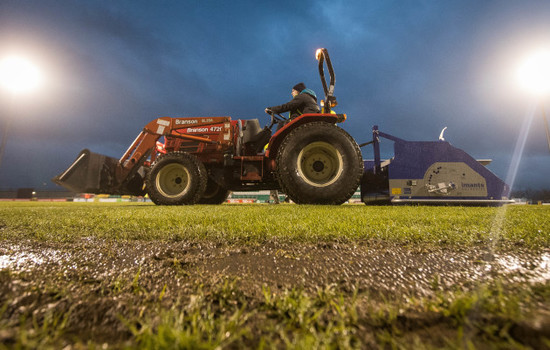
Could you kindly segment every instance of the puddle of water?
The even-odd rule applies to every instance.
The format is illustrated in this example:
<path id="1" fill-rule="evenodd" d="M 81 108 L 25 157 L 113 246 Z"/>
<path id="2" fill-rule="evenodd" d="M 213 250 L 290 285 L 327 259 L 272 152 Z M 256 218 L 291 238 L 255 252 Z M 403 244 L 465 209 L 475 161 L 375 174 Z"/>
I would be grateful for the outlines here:
<path id="1" fill-rule="evenodd" d="M 8 268 L 18 270 L 25 270 L 27 271 L 36 266 L 49 262 L 60 262 L 64 260 L 63 255 L 59 251 L 51 249 L 44 249 L 37 253 L 29 251 L 27 247 L 17 246 L 15 245 L 10 248 L 14 251 L 7 254 L 0 255 L 0 270 Z"/>
<path id="2" fill-rule="evenodd" d="M 0 269 L 13 268 L 20 270 L 21 269 L 25 269 L 29 267 L 29 265 L 39 265 L 44 263 L 44 259 L 37 255 L 33 253 L 24 252 L 26 253 L 17 253 L 9 255 L 0 255 Z"/>
<path id="3" fill-rule="evenodd" d="M 504 269 L 504 272 L 520 274 L 526 276 L 528 282 L 535 283 L 545 282 L 550 280 L 550 253 L 545 253 L 540 256 L 527 261 L 514 256 L 500 256 L 495 259 L 496 263 L 500 265 L 500 267 Z"/>
<path id="4" fill-rule="evenodd" d="M 230 255 L 225 259 L 218 259 L 218 263 L 211 266 L 211 259 L 204 260 L 211 270 L 218 271 L 232 265 L 237 275 L 250 270 L 253 274 L 262 269 L 254 267 L 261 262 L 266 262 L 267 266 L 264 270 L 268 271 L 272 268 L 291 274 L 297 279 L 305 277 L 293 271 L 301 267 L 308 270 L 304 275 L 312 274 L 310 278 L 324 280 L 324 276 L 332 276 L 336 279 L 364 281 L 372 284 L 394 288 L 401 286 L 413 286 L 413 288 L 428 288 L 436 276 L 440 276 L 443 285 L 450 285 L 467 280 L 481 280 L 494 277 L 493 272 L 518 282 L 539 283 L 550 281 L 550 251 L 539 254 L 525 253 L 491 254 L 491 259 L 482 264 L 472 263 L 477 255 L 473 253 L 462 253 L 444 254 L 438 253 L 415 255 L 406 250 L 402 252 L 391 251 L 371 252 L 364 255 L 357 253 L 357 257 L 350 259 L 347 253 L 326 252 L 321 258 L 300 260 L 295 258 L 305 254 L 298 249 L 290 258 L 278 257 L 282 262 L 267 263 L 273 254 L 266 250 L 264 258 L 247 254 Z M 131 245 L 126 252 L 117 246 L 113 247 L 117 254 L 117 259 L 111 258 L 101 248 L 85 249 L 64 247 L 59 250 L 22 244 L 9 244 L 0 249 L 0 270 L 30 271 L 44 265 L 56 264 L 65 272 L 79 270 L 99 276 L 115 274 L 135 273 L 133 268 L 147 263 L 151 254 L 149 249 L 132 249 Z M 205 257 L 202 253 L 194 257 L 199 266 Z M 149 268 L 155 269 L 160 267 L 154 265 L 154 258 Z M 217 252 L 225 256 L 225 251 Z M 279 278 L 275 272 L 274 279 Z M 126 244 L 120 245 L 126 249 Z"/>

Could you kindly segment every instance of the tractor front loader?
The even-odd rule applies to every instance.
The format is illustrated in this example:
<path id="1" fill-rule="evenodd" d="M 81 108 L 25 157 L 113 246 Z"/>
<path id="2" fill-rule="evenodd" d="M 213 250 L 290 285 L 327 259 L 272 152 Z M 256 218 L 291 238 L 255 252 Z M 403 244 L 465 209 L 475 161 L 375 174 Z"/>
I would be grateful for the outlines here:
<path id="1" fill-rule="evenodd" d="M 353 138 L 336 124 L 346 121 L 346 115 L 331 113 L 331 108 L 337 104 L 334 95 L 335 76 L 327 49 L 319 49 L 316 54 L 325 95 L 323 113 L 304 114 L 291 120 L 272 114 L 270 124 L 262 129 L 258 119 L 244 120 L 233 120 L 229 117 L 159 118 L 148 123 L 122 157 L 117 159 L 83 150 L 69 168 L 51 180 L 75 192 L 142 195 L 147 193 L 153 202 L 160 205 L 202 204 L 219 204 L 226 200 L 230 191 L 282 190 L 292 201 L 301 204 L 341 204 L 347 201 L 357 189 L 363 175 L 363 162 L 359 147 Z M 325 63 L 330 76 L 330 83 L 326 82 L 324 74 Z M 276 132 L 272 133 L 273 125 L 283 125 Z"/>

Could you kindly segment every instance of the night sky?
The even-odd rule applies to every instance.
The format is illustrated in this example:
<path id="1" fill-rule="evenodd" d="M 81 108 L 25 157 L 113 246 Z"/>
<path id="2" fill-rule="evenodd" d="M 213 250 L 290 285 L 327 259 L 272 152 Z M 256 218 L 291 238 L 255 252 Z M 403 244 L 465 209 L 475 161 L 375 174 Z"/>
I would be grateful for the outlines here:
<path id="1" fill-rule="evenodd" d="M 441 130 L 446 126 L 445 139 L 475 157 L 493 159 L 490 169 L 503 179 L 511 179 L 510 167 L 514 165 L 513 155 L 522 127 L 533 115 L 525 147 L 522 151 L 514 189 L 550 188 L 550 158 L 540 106 L 550 107 L 549 100 L 538 101 L 521 91 L 513 75 L 525 54 L 539 47 L 550 47 L 550 0 L 375 1 L 47 1 L 1 0 L 0 5 L 0 57 L 15 53 L 29 58 L 43 71 L 43 86 L 31 94 L 12 99 L 0 90 L 1 128 L 10 118 L 9 135 L 0 170 L 0 190 L 31 186 L 38 190 L 60 188 L 49 180 L 65 169 L 83 147 L 119 159 L 146 123 L 158 117 L 230 116 L 235 119 L 258 118 L 263 125 L 269 123 L 264 107 L 288 102 L 292 85 L 302 81 L 321 96 L 322 90 L 314 54 L 318 47 L 328 48 L 336 74 L 337 112 L 348 114 L 348 119 L 342 126 L 360 143 L 370 140 L 372 126 L 403 139 L 420 141 L 437 140 Z M 385 158 L 392 156 L 393 144 L 389 140 L 382 145 Z M 373 158 L 371 146 L 362 149 L 364 159 Z"/>

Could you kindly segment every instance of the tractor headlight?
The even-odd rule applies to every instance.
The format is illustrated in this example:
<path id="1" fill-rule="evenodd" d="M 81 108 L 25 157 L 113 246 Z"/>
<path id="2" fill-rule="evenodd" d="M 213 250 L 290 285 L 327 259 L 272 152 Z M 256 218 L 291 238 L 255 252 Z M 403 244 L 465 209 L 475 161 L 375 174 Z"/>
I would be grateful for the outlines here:
<path id="1" fill-rule="evenodd" d="M 317 49 L 315 55 L 316 59 L 319 60 L 320 60 L 322 53 L 322 49 Z"/>

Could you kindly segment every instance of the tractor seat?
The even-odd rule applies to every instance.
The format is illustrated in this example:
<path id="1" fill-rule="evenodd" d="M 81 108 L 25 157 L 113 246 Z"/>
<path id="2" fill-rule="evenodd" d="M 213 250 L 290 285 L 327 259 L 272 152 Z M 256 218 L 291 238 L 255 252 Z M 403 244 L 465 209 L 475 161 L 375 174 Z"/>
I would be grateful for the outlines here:
<path id="1" fill-rule="evenodd" d="M 254 137 L 262 131 L 260 124 L 258 119 L 251 119 L 249 120 L 243 120 L 243 144 L 245 144 L 254 140 Z"/>
<path id="2" fill-rule="evenodd" d="M 267 127 L 261 129 L 258 119 L 252 119 L 250 120 L 246 120 L 243 126 L 243 135 L 244 155 L 255 155 L 262 152 L 265 146 L 269 141 L 271 137 L 271 130 Z"/>

